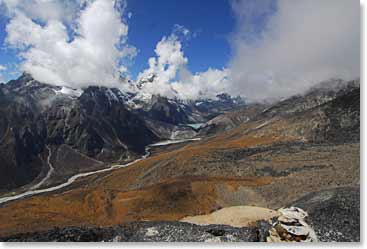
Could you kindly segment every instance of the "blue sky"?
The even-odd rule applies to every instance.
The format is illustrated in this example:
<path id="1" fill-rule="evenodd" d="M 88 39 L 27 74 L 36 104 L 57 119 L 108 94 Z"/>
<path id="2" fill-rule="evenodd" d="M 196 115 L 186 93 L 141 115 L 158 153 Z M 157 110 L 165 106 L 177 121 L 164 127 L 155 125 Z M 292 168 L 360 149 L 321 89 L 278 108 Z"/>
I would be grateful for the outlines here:
<path id="1" fill-rule="evenodd" d="M 131 76 L 135 78 L 137 74 L 148 67 L 148 58 L 154 56 L 154 49 L 157 43 L 161 40 L 163 36 L 169 36 L 171 33 L 175 24 L 181 25 L 190 30 L 192 34 L 191 38 L 183 42 L 183 49 L 186 57 L 189 58 L 188 69 L 193 72 L 199 72 L 206 71 L 209 67 L 221 69 L 226 66 L 230 58 L 231 49 L 228 40 L 235 27 L 235 18 L 228 0 L 217 0 L 213 1 L 209 0 L 198 1 L 194 0 L 178 1 L 166 0 L 152 1 L 130 0 L 127 5 L 125 15 L 131 11 L 132 17 L 126 20 L 129 27 L 128 42 L 130 44 L 138 49 L 138 53 L 129 68 Z M 8 66 L 8 70 L 2 72 L 2 78 L 8 80 L 17 76 L 8 73 L 13 70 L 15 64 L 19 62 L 13 49 L 7 48 L 4 42 L 6 36 L 5 27 L 9 19 L 2 15 L 0 17 L 0 41 L 1 45 L 0 56 L 0 65 Z"/>
<path id="2" fill-rule="evenodd" d="M 0 50 L 0 65 L 6 66 L 8 70 L 0 71 L 0 74 L 4 80 L 9 80 L 14 78 L 18 76 L 19 75 L 11 75 L 10 72 L 15 71 L 12 69 L 16 68 L 13 66 L 16 65 L 19 61 L 14 50 L 10 49 L 5 46 L 4 41 L 6 36 L 5 27 L 8 21 L 9 20 L 2 15 L 0 15 L 0 45 L 1 43 Z M 1 77 L 0 80 L 1 82 Z"/>
<path id="3" fill-rule="evenodd" d="M 131 68 L 133 76 L 147 67 L 147 59 L 154 55 L 154 49 L 157 43 L 165 35 L 169 35 L 172 31 L 174 24 L 182 25 L 197 35 L 184 43 L 184 48 L 185 56 L 189 58 L 188 68 L 193 72 L 199 72 L 207 70 L 209 67 L 220 68 L 225 67 L 230 57 L 230 47 L 228 41 L 228 36 L 234 30 L 235 22 L 235 18 L 233 14 L 228 0 L 205 0 L 199 1 L 195 0 L 177 1 L 168 0 L 152 1 L 132 1 L 128 3 L 128 12 L 133 13 L 132 18 L 128 21 L 129 25 L 129 42 L 140 50 L 135 60 L 135 66 Z"/>

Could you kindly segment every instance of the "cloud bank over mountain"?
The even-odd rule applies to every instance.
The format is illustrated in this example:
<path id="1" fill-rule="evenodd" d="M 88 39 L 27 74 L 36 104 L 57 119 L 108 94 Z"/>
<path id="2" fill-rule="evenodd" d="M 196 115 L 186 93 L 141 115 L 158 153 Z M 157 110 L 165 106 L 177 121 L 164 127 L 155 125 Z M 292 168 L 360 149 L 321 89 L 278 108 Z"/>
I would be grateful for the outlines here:
<path id="1" fill-rule="evenodd" d="M 331 0 L 315 1 L 301 0 L 297 1 L 291 0 L 280 0 L 276 2 L 269 0 L 242 0 L 240 1 L 232 1 L 232 6 L 238 22 L 238 27 L 231 40 L 233 51 L 233 56 L 229 66 L 231 73 L 231 84 L 230 89 L 257 100 L 282 97 L 301 92 L 318 82 L 332 78 L 338 78 L 349 79 L 359 77 L 360 59 L 360 11 L 359 1 Z M 254 30 L 254 23 L 259 21 L 259 16 L 268 16 L 266 23 L 261 31 Z M 256 32 L 257 36 L 251 36 Z"/>
<path id="2" fill-rule="evenodd" d="M 190 30 L 180 25 L 174 25 L 172 34 L 164 36 L 155 46 L 155 56 L 149 58 L 146 69 L 137 76 L 136 82 L 152 79 L 142 86 L 141 94 L 157 94 L 185 99 L 210 98 L 222 92 L 227 92 L 233 95 L 241 95 L 251 100 L 266 100 L 288 96 L 300 92 L 321 81 L 333 78 L 349 79 L 359 77 L 360 30 L 359 1 L 331 0 L 316 1 L 302 0 L 231 0 L 230 3 L 237 22 L 236 28 L 228 40 L 232 49 L 231 57 L 226 68 L 210 68 L 203 72 L 189 72 L 188 67 L 190 60 L 184 53 L 183 44 L 193 36 Z M 6 9 L 10 20 L 6 28 L 8 45 L 18 50 L 22 60 L 21 69 L 30 73 L 39 81 L 76 88 L 81 88 L 91 85 L 99 85 L 124 88 L 119 75 L 129 73 L 128 63 L 137 53 L 138 49 L 128 43 L 128 25 L 124 17 L 128 20 L 134 13 L 125 13 L 126 2 L 121 0 L 48 1 L 39 0 L 0 0 L 1 6 Z"/>
<path id="3" fill-rule="evenodd" d="M 3 0 L 11 18 L 9 23 L 6 27 L 7 35 L 6 42 L 11 46 L 19 50 L 19 55 L 24 61 L 20 68 L 32 74 L 35 79 L 55 85 L 64 85 L 76 88 L 85 87 L 89 85 L 117 86 L 120 74 L 120 61 L 127 57 L 133 57 L 136 53 L 136 49 L 127 44 L 128 25 L 124 23 L 121 15 L 123 10 L 119 9 L 120 1 L 103 0 L 72 2 L 74 1 L 45 1 L 37 0 L 25 1 Z"/>

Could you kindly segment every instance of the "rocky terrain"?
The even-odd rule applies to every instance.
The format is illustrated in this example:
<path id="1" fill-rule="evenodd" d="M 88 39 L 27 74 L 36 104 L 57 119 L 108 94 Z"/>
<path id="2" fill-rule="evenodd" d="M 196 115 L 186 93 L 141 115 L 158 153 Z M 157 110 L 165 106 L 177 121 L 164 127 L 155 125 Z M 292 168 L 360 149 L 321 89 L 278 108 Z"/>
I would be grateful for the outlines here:
<path id="1" fill-rule="evenodd" d="M 235 206 L 254 206 L 275 210 L 284 207 L 296 206 L 308 212 L 307 222 L 314 229 L 319 241 L 359 241 L 359 237 L 360 129 L 360 96 L 359 81 L 346 82 L 335 80 L 323 83 L 304 94 L 291 97 L 273 104 L 249 104 L 233 112 L 223 113 L 198 128 L 198 134 L 203 135 L 201 140 L 154 149 L 151 156 L 127 167 L 82 178 L 66 188 L 2 204 L 0 208 L 0 237 L 6 240 L 95 240 L 142 241 L 146 240 L 177 241 L 189 234 L 195 241 L 216 240 L 264 241 L 257 231 L 264 226 L 255 225 L 244 228 L 227 227 L 229 232 L 215 232 L 216 236 L 207 231 L 209 227 L 177 222 L 189 216 L 208 215 L 218 210 Z M 156 117 L 153 123 L 145 126 L 152 136 L 159 138 L 158 132 L 150 128 L 156 122 L 175 128 L 181 121 L 168 122 L 163 118 L 168 115 L 155 114 L 141 119 L 146 125 L 149 118 Z M 168 113 L 175 111 L 166 105 L 169 101 L 159 100 L 155 109 Z M 86 113 L 92 115 L 102 115 L 98 107 L 97 111 L 87 109 Z M 134 115 L 138 111 L 126 108 L 128 115 Z M 98 153 L 87 157 L 99 161 Z M 99 147 L 97 141 L 92 143 L 92 148 Z M 129 145 L 134 154 L 140 152 Z M 44 151 L 39 158 L 45 161 Z M 243 235 L 237 235 L 240 228 Z M 133 231 L 128 235 L 124 235 L 127 231 Z M 173 233 L 169 235 L 166 228 Z"/>
<path id="2" fill-rule="evenodd" d="M 115 227 L 102 228 L 84 227 L 77 227 L 57 228 L 44 232 L 23 233 L 7 237 L 0 238 L 0 241 L 9 242 L 55 242 L 88 242 L 92 241 L 97 242 L 199 242 L 264 242 L 269 241 L 270 232 L 272 228 L 272 223 L 278 219 L 274 219 L 260 220 L 249 226 L 240 226 L 220 225 L 221 223 L 210 225 L 196 225 L 192 223 L 172 221 L 135 222 L 123 224 Z M 315 231 L 318 241 L 323 242 L 331 242 L 342 241 L 347 242 L 356 241 L 360 241 L 360 217 L 359 212 L 360 208 L 358 188 L 336 188 L 314 193 L 311 193 L 291 204 L 304 207 L 308 212 L 307 220 Z M 237 215 L 244 215 L 248 216 L 248 212 L 241 212 L 239 208 Z M 232 212 L 228 212 L 229 216 L 234 214 Z M 215 222 L 221 222 L 219 219 Z M 272 216 L 278 212 L 274 212 Z M 234 222 L 238 222 L 237 218 Z"/>
<path id="3" fill-rule="evenodd" d="M 360 191 L 359 186 L 355 187 L 342 187 L 334 189 L 329 189 L 314 193 L 310 193 L 294 203 L 292 205 L 298 206 L 305 209 L 309 215 L 309 223 L 314 228 L 319 240 L 325 242 L 348 241 L 360 241 Z"/>
<path id="4" fill-rule="evenodd" d="M 270 224 L 265 222 L 259 222 L 256 226 L 249 228 L 238 228 L 222 225 L 214 225 L 202 226 L 181 222 L 134 222 L 115 227 L 107 228 L 88 228 L 72 227 L 60 229 L 59 227 L 47 232 L 41 232 L 21 234 L 15 236 L 2 238 L 0 241 L 9 242 L 75 242 L 88 242 L 92 241 L 97 242 L 188 242 L 266 242 L 266 231 L 270 228 Z"/>

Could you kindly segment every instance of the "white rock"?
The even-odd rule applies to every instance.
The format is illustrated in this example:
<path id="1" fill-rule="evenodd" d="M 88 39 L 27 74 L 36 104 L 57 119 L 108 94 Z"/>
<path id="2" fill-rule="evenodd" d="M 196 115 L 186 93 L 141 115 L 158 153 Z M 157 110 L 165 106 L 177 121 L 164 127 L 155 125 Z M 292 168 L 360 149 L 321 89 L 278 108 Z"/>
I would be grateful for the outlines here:
<path id="1" fill-rule="evenodd" d="M 157 229 L 154 227 L 149 227 L 149 229 L 148 227 L 145 235 L 149 237 L 157 235 L 159 233 Z"/>

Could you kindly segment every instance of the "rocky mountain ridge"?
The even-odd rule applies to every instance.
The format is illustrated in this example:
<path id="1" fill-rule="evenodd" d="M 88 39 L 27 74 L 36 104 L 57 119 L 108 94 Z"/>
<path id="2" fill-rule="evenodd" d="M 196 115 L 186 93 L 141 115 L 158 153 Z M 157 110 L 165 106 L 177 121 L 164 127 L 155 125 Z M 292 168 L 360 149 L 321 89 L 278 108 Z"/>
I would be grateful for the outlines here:
<path id="1" fill-rule="evenodd" d="M 29 183 L 42 171 L 43 160 L 40 156 L 45 150 L 46 143 L 56 148 L 66 144 L 77 153 L 105 162 L 122 160 L 144 153 L 145 146 L 160 139 L 145 125 L 145 122 L 136 114 L 132 113 L 125 105 L 125 97 L 116 89 L 111 89 L 96 87 L 90 87 L 86 89 L 78 96 L 61 92 L 62 88 L 43 84 L 33 80 L 30 75 L 24 74 L 17 80 L 9 82 L 1 87 L 2 95 L 0 102 L 0 127 L 1 147 L 2 171 L 9 172 L 10 175 L 5 175 L 1 182 L 0 189 L 9 189 Z"/>
<path id="2" fill-rule="evenodd" d="M 140 101 L 141 107 L 135 105 L 136 95 L 130 92 L 123 92 L 119 89 L 93 86 L 81 90 L 44 84 L 33 79 L 31 75 L 24 73 L 20 78 L 9 82 L 0 86 L 0 127 L 1 149 L 0 158 L 4 161 L 1 170 L 6 172 L 0 184 L 0 190 L 8 190 L 28 184 L 33 181 L 48 168 L 45 162 L 46 154 L 45 145 L 49 144 L 57 155 L 62 155 L 74 151 L 74 157 L 79 157 L 78 161 L 86 170 L 96 164 L 93 160 L 99 161 L 99 168 L 104 163 L 116 162 L 133 159 L 145 153 L 145 146 L 159 140 L 190 138 L 197 136 L 197 131 L 187 124 L 204 122 L 212 116 L 218 115 L 222 111 L 235 105 L 231 97 L 224 95 L 209 107 L 200 111 L 192 103 L 169 99 L 161 96 L 153 96 L 149 102 Z M 59 156 L 54 159 L 54 164 L 59 165 L 63 164 L 64 157 Z M 61 171 L 77 172 L 70 168 Z"/>

